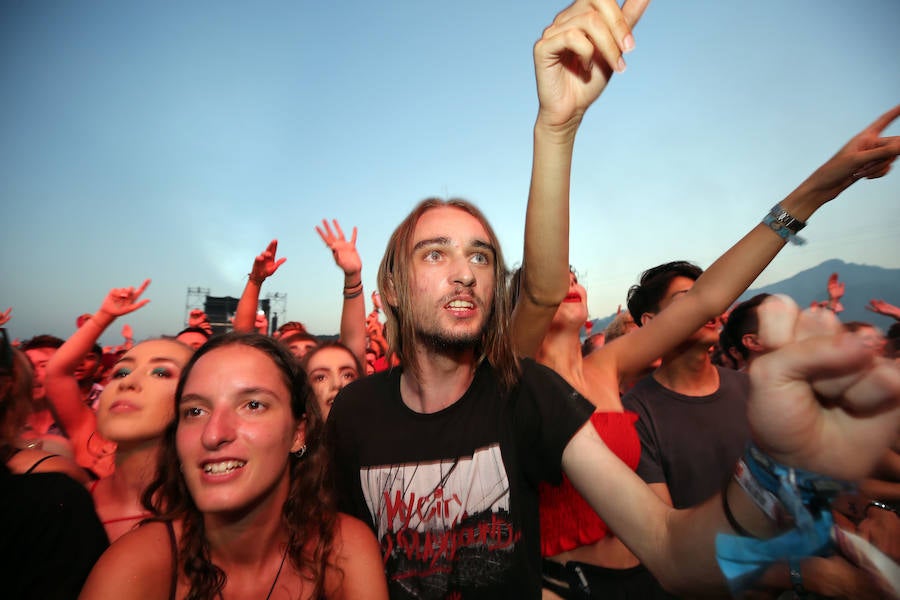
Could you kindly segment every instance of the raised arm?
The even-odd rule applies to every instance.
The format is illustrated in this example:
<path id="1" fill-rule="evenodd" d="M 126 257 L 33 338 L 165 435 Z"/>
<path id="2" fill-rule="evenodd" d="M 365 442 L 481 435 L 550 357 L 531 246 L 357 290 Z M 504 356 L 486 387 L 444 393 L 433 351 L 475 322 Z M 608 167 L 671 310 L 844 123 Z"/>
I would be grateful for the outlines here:
<path id="1" fill-rule="evenodd" d="M 711 265 L 682 300 L 672 304 L 643 327 L 605 346 L 587 358 L 588 364 L 601 365 L 605 361 L 613 360 L 620 376 L 638 372 L 651 362 L 675 346 L 709 320 L 723 313 L 755 279 L 785 245 L 787 241 L 771 226 L 760 223 Z M 881 133 L 900 113 L 900 104 L 884 114 L 858 134 L 803 182 L 780 203 L 780 207 L 795 219 L 804 222 L 818 209 L 863 177 L 872 179 L 884 176 L 900 151 L 900 137 L 882 137 Z"/>
<path id="2" fill-rule="evenodd" d="M 255 332 L 257 311 L 261 287 L 264 281 L 275 273 L 280 266 L 286 261 L 285 257 L 276 260 L 277 246 L 277 240 L 273 239 L 264 251 L 255 258 L 249 274 L 247 283 L 236 308 L 233 324 L 234 331 L 245 332 Z"/>
<path id="3" fill-rule="evenodd" d="M 829 278 L 827 285 L 828 298 L 827 307 L 836 314 L 844 311 L 844 308 L 840 301 L 844 295 L 846 287 L 845 283 L 840 281 L 839 278 L 838 273 L 832 273 Z"/>
<path id="4" fill-rule="evenodd" d="M 5 325 L 10 320 L 11 316 L 12 307 L 9 307 L 6 311 L 0 312 L 0 326 Z"/>
<path id="5" fill-rule="evenodd" d="M 347 240 L 337 220 L 332 220 L 334 230 L 324 218 L 321 226 L 315 228 L 320 237 L 332 252 L 335 263 L 344 273 L 343 300 L 340 329 L 340 341 L 350 349 L 362 364 L 365 364 L 366 332 L 366 324 L 365 301 L 361 276 L 361 259 L 356 248 L 357 228 L 353 227 L 351 239 Z"/>
<path id="6" fill-rule="evenodd" d="M 875 313 L 891 317 L 896 320 L 900 320 L 900 307 L 895 306 L 883 300 L 877 299 L 871 299 L 865 308 Z"/>
<path id="7" fill-rule="evenodd" d="M 94 468 L 96 459 L 88 450 L 88 440 L 97 427 L 95 413 L 82 401 L 75 373 L 85 354 L 89 351 L 109 325 L 118 317 L 135 311 L 147 304 L 150 299 L 139 299 L 151 281 L 147 279 L 139 287 L 115 288 L 109 292 L 98 311 L 70 336 L 51 358 L 47 366 L 45 381 L 46 395 L 52 406 L 58 423 L 72 442 L 78 464 L 87 468 Z"/>
<path id="8" fill-rule="evenodd" d="M 756 444 L 776 462 L 842 480 L 857 480 L 868 473 L 895 437 L 900 421 L 900 367 L 875 355 L 875 351 L 854 335 L 843 334 L 834 314 L 799 314 L 795 306 L 778 297 L 767 299 L 760 308 L 760 335 L 769 347 L 780 348 L 752 363 L 749 418 Z M 665 506 L 646 485 L 607 449 L 591 426 L 583 428 L 571 440 L 563 455 L 563 467 L 575 486 L 616 533 L 667 588 L 684 593 L 714 592 L 724 588 L 724 579 L 715 562 L 715 533 L 732 533 L 719 496 L 698 507 L 679 511 Z M 779 531 L 736 482 L 731 481 L 727 489 L 727 503 L 735 521 L 757 537 L 770 537 Z"/>
<path id="9" fill-rule="evenodd" d="M 517 301 L 513 314 L 513 338 L 516 352 L 523 356 L 534 356 L 558 306 L 569 290 L 569 195 L 571 164 L 576 132 L 587 109 L 601 95 L 614 71 L 624 71 L 625 65 L 622 55 L 635 47 L 631 29 L 649 4 L 649 0 L 628 0 L 620 10 L 616 3 L 578 0 L 559 14 L 534 46 L 534 61 L 539 107 L 534 129 L 532 176 L 526 214 L 524 250 Z"/>

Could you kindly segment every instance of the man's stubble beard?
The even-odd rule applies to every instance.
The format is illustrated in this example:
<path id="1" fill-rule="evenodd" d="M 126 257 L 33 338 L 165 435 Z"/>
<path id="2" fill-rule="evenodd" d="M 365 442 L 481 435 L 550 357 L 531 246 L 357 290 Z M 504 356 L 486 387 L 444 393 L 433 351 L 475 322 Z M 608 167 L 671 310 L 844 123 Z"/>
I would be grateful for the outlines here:
<path id="1" fill-rule="evenodd" d="M 440 354 L 456 354 L 476 348 L 481 341 L 483 334 L 483 330 L 476 334 L 472 334 L 461 337 L 455 337 L 449 336 L 444 333 L 438 333 L 419 331 L 416 334 L 419 342 L 432 352 Z"/>

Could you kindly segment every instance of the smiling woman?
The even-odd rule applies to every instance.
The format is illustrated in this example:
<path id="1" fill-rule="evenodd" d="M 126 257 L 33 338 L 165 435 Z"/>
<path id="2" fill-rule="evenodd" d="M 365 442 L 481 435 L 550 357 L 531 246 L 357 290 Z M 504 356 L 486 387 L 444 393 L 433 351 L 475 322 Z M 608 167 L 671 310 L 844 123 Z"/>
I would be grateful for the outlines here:
<path id="1" fill-rule="evenodd" d="M 122 538 L 101 558 L 84 588 L 82 598 L 122 597 L 124 588 L 136 598 L 313 598 L 388 597 L 378 545 L 366 524 L 335 511 L 326 481 L 328 468 L 320 444 L 321 418 L 306 409 L 308 392 L 305 374 L 296 364 L 292 355 L 276 341 L 258 334 L 231 333 L 209 341 L 185 367 L 176 392 L 176 420 L 167 430 L 158 476 L 145 492 L 144 503 L 161 516 Z"/>

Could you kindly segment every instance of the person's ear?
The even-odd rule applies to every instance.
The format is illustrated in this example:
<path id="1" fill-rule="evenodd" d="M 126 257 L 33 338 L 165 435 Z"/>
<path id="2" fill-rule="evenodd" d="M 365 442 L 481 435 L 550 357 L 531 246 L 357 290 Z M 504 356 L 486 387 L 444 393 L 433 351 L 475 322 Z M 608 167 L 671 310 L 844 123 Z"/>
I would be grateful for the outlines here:
<path id="1" fill-rule="evenodd" d="M 743 335 L 741 339 L 742 343 L 746 348 L 752 352 L 756 352 L 758 353 L 765 352 L 765 347 L 760 343 L 758 338 L 758 334 L 752 333 L 748 333 Z"/>
<path id="2" fill-rule="evenodd" d="M 398 306 L 398 299 L 392 274 L 388 274 L 385 281 L 386 285 L 383 291 L 383 300 L 386 300 L 389 306 L 396 307 Z"/>
<path id="3" fill-rule="evenodd" d="M 655 317 L 655 313 L 645 312 L 643 313 L 642 313 L 640 318 L 641 322 L 641 326 L 645 326 Z"/>
<path id="4" fill-rule="evenodd" d="M 295 453 L 297 452 L 306 445 L 306 431 L 307 417 L 304 415 L 299 421 L 294 433 L 293 443 L 290 452 Z"/>

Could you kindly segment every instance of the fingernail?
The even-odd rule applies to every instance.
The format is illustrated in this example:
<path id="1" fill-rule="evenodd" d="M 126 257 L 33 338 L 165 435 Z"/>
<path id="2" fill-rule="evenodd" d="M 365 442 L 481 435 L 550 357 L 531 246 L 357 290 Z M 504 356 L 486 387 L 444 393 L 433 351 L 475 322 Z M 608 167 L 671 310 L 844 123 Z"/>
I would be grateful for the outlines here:
<path id="1" fill-rule="evenodd" d="M 616 71 L 620 73 L 624 73 L 626 69 L 626 65 L 624 59 L 620 56 L 618 59 L 616 66 Z"/>
<path id="2" fill-rule="evenodd" d="M 629 52 L 633 50 L 635 45 L 633 35 L 629 33 L 623 40 L 623 46 L 624 52 Z"/>

